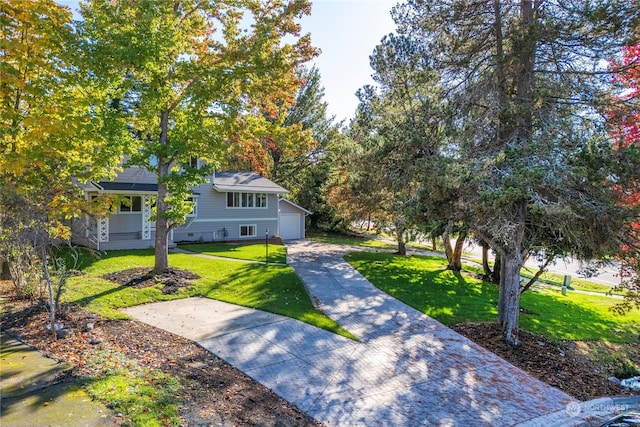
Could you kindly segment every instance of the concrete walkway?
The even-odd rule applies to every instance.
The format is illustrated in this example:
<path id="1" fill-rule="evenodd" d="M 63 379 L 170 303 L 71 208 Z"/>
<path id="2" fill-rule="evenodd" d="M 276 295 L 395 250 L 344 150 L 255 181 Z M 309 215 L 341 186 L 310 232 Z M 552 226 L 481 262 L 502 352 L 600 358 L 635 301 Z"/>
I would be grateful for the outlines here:
<path id="1" fill-rule="evenodd" d="M 140 320 L 190 338 L 271 389 L 327 426 L 403 426 L 432 425 L 443 426 L 516 425 L 546 414 L 562 410 L 575 399 L 541 382 L 437 322 L 378 290 L 341 259 L 347 248 L 309 242 L 295 242 L 288 245 L 291 265 L 302 279 L 319 308 L 359 338 L 361 342 L 355 342 L 291 319 L 210 300 L 197 298 L 151 304 L 127 309 L 127 313 Z"/>

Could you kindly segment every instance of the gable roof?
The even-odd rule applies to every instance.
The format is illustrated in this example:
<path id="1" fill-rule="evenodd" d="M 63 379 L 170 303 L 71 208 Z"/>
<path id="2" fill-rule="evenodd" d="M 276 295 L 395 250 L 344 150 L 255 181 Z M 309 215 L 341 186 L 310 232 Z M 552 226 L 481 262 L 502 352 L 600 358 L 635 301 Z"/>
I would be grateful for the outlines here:
<path id="1" fill-rule="evenodd" d="M 300 206 L 289 200 L 284 198 L 281 198 L 280 197 L 279 202 L 284 203 L 286 203 L 301 211 L 306 215 L 310 215 L 313 213 L 312 212 Z"/>
<path id="2" fill-rule="evenodd" d="M 250 192 L 276 194 L 287 194 L 289 191 L 267 179 L 256 173 L 249 172 L 223 171 L 215 173 L 213 185 L 214 189 L 220 192 Z"/>

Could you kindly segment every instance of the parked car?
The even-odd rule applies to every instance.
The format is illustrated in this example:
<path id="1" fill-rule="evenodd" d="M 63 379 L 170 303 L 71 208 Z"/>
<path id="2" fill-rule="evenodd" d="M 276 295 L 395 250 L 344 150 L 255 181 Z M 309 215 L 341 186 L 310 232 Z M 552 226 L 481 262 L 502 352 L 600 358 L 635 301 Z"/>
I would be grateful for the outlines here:
<path id="1" fill-rule="evenodd" d="M 640 413 L 634 412 L 630 412 L 628 413 L 622 414 L 615 417 L 602 424 L 601 427 L 636 427 L 640 426 Z"/>

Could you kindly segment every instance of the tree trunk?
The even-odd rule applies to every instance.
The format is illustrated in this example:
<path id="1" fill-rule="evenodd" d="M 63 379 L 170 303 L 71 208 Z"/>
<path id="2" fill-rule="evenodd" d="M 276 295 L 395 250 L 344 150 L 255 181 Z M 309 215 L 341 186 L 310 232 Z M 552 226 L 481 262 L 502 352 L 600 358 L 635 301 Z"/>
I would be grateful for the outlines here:
<path id="1" fill-rule="evenodd" d="M 168 269 L 168 239 L 169 233 L 168 220 L 163 216 L 167 208 L 166 202 L 164 201 L 168 192 L 166 183 L 158 184 L 158 189 L 156 205 L 157 213 L 156 224 L 155 247 L 155 258 L 154 273 L 158 274 Z"/>
<path id="2" fill-rule="evenodd" d="M 9 267 L 9 264 L 4 258 L 0 258 L 0 280 L 10 280 L 11 278 Z"/>
<path id="3" fill-rule="evenodd" d="M 453 257 L 454 252 L 452 247 L 451 244 L 448 227 L 447 228 L 442 236 L 443 246 L 444 244 L 445 253 L 448 263 L 447 269 L 451 269 Z"/>
<path id="4" fill-rule="evenodd" d="M 455 249 L 452 247 L 449 234 L 451 226 L 449 224 L 445 229 L 443 236 L 443 242 L 448 263 L 447 269 L 455 271 L 461 271 L 461 262 L 462 250 L 464 245 L 464 241 L 466 237 L 466 232 L 460 232 L 458 237 L 456 240 Z"/>
<path id="5" fill-rule="evenodd" d="M 527 291 L 532 286 L 545 271 L 549 264 L 555 259 L 555 254 L 554 256 L 546 258 L 545 262 L 541 265 L 539 269 L 535 274 L 529 281 L 521 290 L 521 294 Z M 523 265 L 526 261 L 526 258 L 528 258 L 528 256 L 523 259 Z"/>
<path id="6" fill-rule="evenodd" d="M 526 200 L 519 200 L 512 205 L 510 215 L 513 225 L 510 230 L 510 241 L 500 249 L 501 255 L 500 290 L 498 306 L 499 310 L 499 322 L 502 328 L 503 338 L 507 344 L 514 346 L 519 345 L 518 335 L 518 331 L 520 307 L 520 282 L 521 278 L 520 273 L 524 256 L 522 248 L 525 233 L 526 211 Z"/>
<path id="7" fill-rule="evenodd" d="M 492 282 L 495 283 L 500 283 L 502 263 L 502 257 L 500 253 L 496 253 L 494 261 L 494 265 L 492 275 Z"/>
<path id="8" fill-rule="evenodd" d="M 493 270 L 489 264 L 489 245 L 484 242 L 481 243 L 482 249 L 482 261 L 484 274 L 486 280 L 499 285 L 500 281 L 501 261 L 501 257 L 499 253 L 495 254 Z"/>
<path id="9" fill-rule="evenodd" d="M 57 338 L 55 325 L 56 315 L 56 303 L 53 295 L 52 282 L 50 272 L 48 266 L 47 254 L 46 248 L 44 243 L 42 243 L 41 254 L 40 254 L 45 282 L 46 282 L 49 299 L 49 319 L 51 330 L 52 335 L 55 340 Z"/>
<path id="10" fill-rule="evenodd" d="M 464 244 L 467 234 L 466 232 L 460 232 L 456 240 L 453 254 L 452 265 L 452 270 L 457 271 L 461 271 L 462 267 L 462 263 L 461 260 Z"/>
<path id="11" fill-rule="evenodd" d="M 169 174 L 169 163 L 165 157 L 159 157 L 157 169 L 158 183 L 156 206 L 156 224 L 155 247 L 155 258 L 154 273 L 157 274 L 162 272 L 169 268 L 168 259 L 168 244 L 169 226 L 167 218 L 164 215 L 167 209 L 167 204 L 165 200 L 169 193 L 168 184 L 162 180 Z M 169 114 L 168 110 L 161 113 L 160 124 L 160 144 L 166 146 L 167 140 Z"/>
<path id="12" fill-rule="evenodd" d="M 503 339 L 510 345 L 515 346 L 519 345 L 518 333 L 519 329 L 520 299 L 520 272 L 522 257 L 518 250 L 513 252 L 505 253 L 502 259 L 500 293 L 499 302 L 500 314 L 499 318 L 503 333 Z"/>
<path id="13" fill-rule="evenodd" d="M 406 254 L 406 244 L 402 238 L 400 238 L 402 237 L 398 238 L 398 250 L 397 254 L 400 255 L 405 256 Z"/>
<path id="14" fill-rule="evenodd" d="M 437 241 L 436 236 L 432 236 L 431 239 L 432 252 L 437 250 Z"/>
<path id="15" fill-rule="evenodd" d="M 400 255 L 405 256 L 406 254 L 406 243 L 404 239 L 404 235 L 405 229 L 401 222 L 399 222 L 395 224 L 398 245 L 398 249 L 397 254 Z"/>
<path id="16" fill-rule="evenodd" d="M 489 265 L 489 248 L 487 244 L 483 242 L 481 243 L 482 253 L 482 262 L 483 270 L 485 278 L 489 279 L 492 277 L 492 273 L 493 273 Z"/>

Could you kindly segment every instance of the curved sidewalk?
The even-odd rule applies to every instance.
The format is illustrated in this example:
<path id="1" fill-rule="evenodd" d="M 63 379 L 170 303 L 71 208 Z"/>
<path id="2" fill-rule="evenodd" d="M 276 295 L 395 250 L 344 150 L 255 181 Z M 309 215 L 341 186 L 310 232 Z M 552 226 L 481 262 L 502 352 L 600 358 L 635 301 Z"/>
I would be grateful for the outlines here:
<path id="1" fill-rule="evenodd" d="M 346 263 L 341 257 L 350 249 L 337 246 L 301 241 L 288 244 L 291 264 L 304 283 L 319 308 L 359 338 L 361 342 L 355 342 L 292 319 L 202 298 L 164 302 L 130 308 L 125 311 L 140 320 L 190 338 L 265 385 L 327 426 L 382 426 L 437 425 L 441 426 L 516 425 L 546 414 L 562 410 L 575 399 L 541 382 L 434 320 L 378 290 Z"/>

